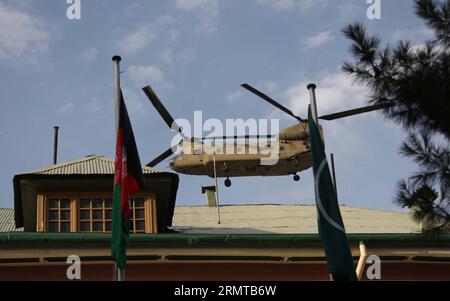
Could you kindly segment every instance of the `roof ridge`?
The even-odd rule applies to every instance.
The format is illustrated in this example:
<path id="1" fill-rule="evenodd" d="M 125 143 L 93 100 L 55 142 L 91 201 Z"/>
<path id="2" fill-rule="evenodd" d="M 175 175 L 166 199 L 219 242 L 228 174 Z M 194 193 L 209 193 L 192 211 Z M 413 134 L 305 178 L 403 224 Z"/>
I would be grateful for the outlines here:
<path id="1" fill-rule="evenodd" d="M 54 169 L 59 168 L 64 166 L 68 166 L 96 159 L 104 157 L 105 156 L 97 155 L 89 155 L 77 159 L 66 161 L 59 163 L 46 167 L 36 169 L 23 173 L 26 174 L 30 174 L 48 171 Z"/>
<path id="2" fill-rule="evenodd" d="M 46 174 L 50 175 L 58 174 L 86 174 L 84 173 L 93 174 L 114 174 L 114 164 L 115 160 L 111 158 L 101 155 L 88 155 L 74 160 L 66 161 L 46 167 L 32 170 L 27 172 L 22 173 L 19 175 Z M 164 172 L 154 168 L 146 166 L 141 166 L 143 172 L 147 174 L 152 173 L 164 173 Z M 102 171 L 98 173 L 85 170 L 92 170 L 97 168 L 101 169 Z M 76 171 L 72 173 L 71 170 Z M 106 169 L 109 172 L 105 172 Z M 67 173 L 67 169 L 69 172 Z"/>

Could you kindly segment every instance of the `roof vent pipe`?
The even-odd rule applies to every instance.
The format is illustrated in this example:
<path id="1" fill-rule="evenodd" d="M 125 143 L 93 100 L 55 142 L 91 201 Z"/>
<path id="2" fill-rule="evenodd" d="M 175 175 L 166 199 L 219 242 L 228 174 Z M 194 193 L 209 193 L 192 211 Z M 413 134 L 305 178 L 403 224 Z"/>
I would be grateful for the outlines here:
<path id="1" fill-rule="evenodd" d="M 56 126 L 54 128 L 54 137 L 53 154 L 53 164 L 55 165 L 57 164 L 57 160 L 58 142 L 58 132 L 59 128 L 60 127 Z"/>

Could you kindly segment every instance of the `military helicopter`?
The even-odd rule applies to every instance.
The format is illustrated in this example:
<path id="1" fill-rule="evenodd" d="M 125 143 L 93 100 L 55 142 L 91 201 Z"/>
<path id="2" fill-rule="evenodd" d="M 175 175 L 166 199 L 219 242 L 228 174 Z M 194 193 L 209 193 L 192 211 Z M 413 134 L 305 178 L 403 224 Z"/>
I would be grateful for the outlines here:
<path id="1" fill-rule="evenodd" d="M 145 94 L 166 123 L 171 129 L 181 134 L 182 138 L 178 144 L 178 151 L 171 147 L 149 163 L 147 167 L 153 167 L 173 155 L 176 155 L 170 162 L 171 169 L 179 173 L 190 175 L 206 175 L 212 178 L 226 178 L 224 182 L 226 187 L 231 187 L 231 177 L 268 176 L 278 176 L 293 175 L 294 182 L 300 180 L 298 173 L 312 166 L 310 151 L 309 131 L 307 121 L 296 115 L 290 110 L 265 94 L 245 82 L 242 87 L 258 96 L 290 116 L 296 119 L 298 123 L 282 130 L 276 135 L 255 135 L 208 137 L 188 137 L 184 136 L 182 128 L 178 125 L 150 86 L 142 88 Z M 320 119 L 329 121 L 393 106 L 389 103 L 362 107 L 322 116 Z M 275 164 L 261 164 L 267 156 L 267 150 L 260 150 L 261 141 L 251 143 L 249 139 L 266 139 L 264 143 L 270 148 L 276 142 L 278 149 L 278 159 Z M 235 141 L 230 151 L 229 143 L 227 148 L 224 142 L 231 139 Z M 319 129 L 323 141 L 323 130 L 319 124 Z M 244 143 L 237 143 L 237 139 L 246 139 Z M 216 140 L 223 140 L 221 144 L 217 145 Z M 208 140 L 214 140 L 208 144 L 204 142 Z"/>

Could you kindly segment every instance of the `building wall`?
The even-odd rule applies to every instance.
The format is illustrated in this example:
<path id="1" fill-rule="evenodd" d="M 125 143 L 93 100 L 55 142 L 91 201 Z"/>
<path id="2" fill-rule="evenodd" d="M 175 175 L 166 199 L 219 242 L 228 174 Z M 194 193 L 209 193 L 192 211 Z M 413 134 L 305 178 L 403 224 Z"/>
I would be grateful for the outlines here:
<path id="1" fill-rule="evenodd" d="M 129 264 L 126 269 L 126 280 L 179 281 L 186 280 L 209 281 L 253 281 L 257 280 L 270 281 L 329 280 L 327 268 L 325 264 L 318 263 L 304 264 L 251 263 L 240 263 L 141 263 Z M 384 263 L 381 270 L 382 280 L 450 280 L 450 264 L 422 263 Z M 31 266 L 0 267 L 0 281 L 17 280 L 67 280 L 66 275 L 67 266 L 63 265 Z M 82 280 L 95 281 L 102 280 L 107 281 L 112 280 L 113 268 L 112 264 L 87 264 L 82 266 L 81 271 Z"/>

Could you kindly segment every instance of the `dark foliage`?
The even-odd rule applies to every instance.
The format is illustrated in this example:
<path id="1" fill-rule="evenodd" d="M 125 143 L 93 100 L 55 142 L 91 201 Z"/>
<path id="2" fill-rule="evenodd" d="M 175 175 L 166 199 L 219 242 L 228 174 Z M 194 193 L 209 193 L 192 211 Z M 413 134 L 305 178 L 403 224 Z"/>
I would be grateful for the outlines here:
<path id="1" fill-rule="evenodd" d="M 388 118 L 394 120 L 412 133 L 399 150 L 404 156 L 412 158 L 419 166 L 420 170 L 408 179 L 400 181 L 395 202 L 404 207 L 410 208 L 414 219 L 423 224 L 425 230 L 435 231 L 450 225 L 450 204 L 449 195 L 450 173 L 450 146 L 446 143 L 436 144 L 434 137 L 444 137 L 447 142 L 450 137 L 450 0 L 441 1 L 431 0 L 415 0 L 416 13 L 434 33 L 435 39 L 426 42 L 423 46 L 413 47 L 410 41 L 399 41 L 393 46 L 382 46 L 379 38 L 369 35 L 362 23 L 351 24 L 343 29 L 344 35 L 352 41 L 351 51 L 355 60 L 345 62 L 342 67 L 344 72 L 354 77 L 355 80 L 368 86 L 372 90 L 371 103 L 375 104 L 390 102 L 395 105 L 382 112 Z"/>
<path id="2" fill-rule="evenodd" d="M 441 133 L 450 138 L 450 45 L 450 0 L 439 4 L 431 0 L 416 0 L 416 13 L 425 20 L 428 27 L 435 33 L 436 39 L 429 41 L 422 47 L 413 47 L 409 41 L 400 41 L 393 47 L 389 46 L 381 47 L 379 38 L 368 35 L 363 24 L 357 23 L 349 25 L 343 29 L 344 35 L 352 41 L 351 52 L 356 60 L 345 62 L 342 67 L 343 71 L 353 76 L 356 80 L 369 86 L 372 91 L 371 103 L 393 102 L 395 106 L 384 111 L 387 117 L 396 121 L 408 129 L 414 130 L 423 128 L 435 133 Z"/>

